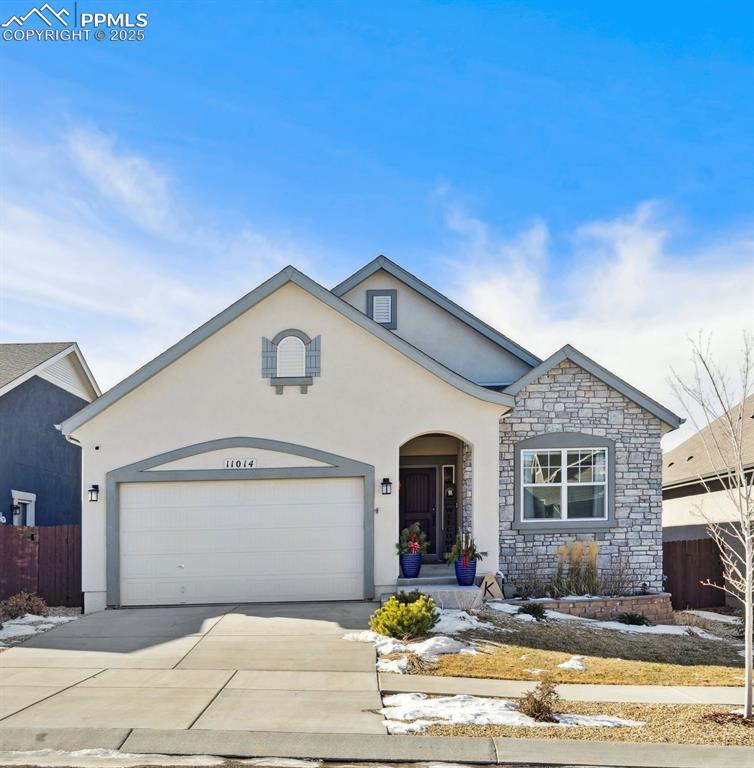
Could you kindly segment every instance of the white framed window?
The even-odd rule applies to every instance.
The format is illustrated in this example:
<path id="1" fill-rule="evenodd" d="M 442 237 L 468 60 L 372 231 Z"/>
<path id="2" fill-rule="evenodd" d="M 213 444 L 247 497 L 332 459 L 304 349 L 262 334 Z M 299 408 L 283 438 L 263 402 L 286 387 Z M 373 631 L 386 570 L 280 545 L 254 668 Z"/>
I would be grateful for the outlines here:
<path id="1" fill-rule="evenodd" d="M 22 491 L 11 490 L 12 504 L 13 507 L 19 507 L 18 512 L 14 512 L 13 518 L 10 522 L 14 525 L 21 526 L 35 526 L 35 510 L 36 494 Z"/>
<path id="2" fill-rule="evenodd" d="M 607 447 L 589 448 L 578 448 L 560 449 L 524 449 L 521 453 L 521 519 L 526 522 L 579 521 L 606 520 L 608 516 L 608 451 Z"/>
<path id="3" fill-rule="evenodd" d="M 304 377 L 306 373 L 306 348 L 304 342 L 299 338 L 295 336 L 285 336 L 277 345 L 277 356 L 276 375 L 280 378 L 293 378 Z"/>

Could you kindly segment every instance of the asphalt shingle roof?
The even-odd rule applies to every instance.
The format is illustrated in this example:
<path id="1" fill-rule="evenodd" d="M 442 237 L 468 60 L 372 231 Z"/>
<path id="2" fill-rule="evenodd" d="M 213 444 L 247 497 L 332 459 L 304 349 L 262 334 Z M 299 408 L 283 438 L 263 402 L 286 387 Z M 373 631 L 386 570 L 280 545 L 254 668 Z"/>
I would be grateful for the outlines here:
<path id="1" fill-rule="evenodd" d="M 716 434 L 719 440 L 724 432 L 720 418 L 662 456 L 663 458 L 663 487 L 696 480 L 702 477 L 708 477 L 721 468 L 722 462 L 715 449 L 714 438 Z M 754 466 L 754 393 L 743 402 L 743 427 L 742 436 L 745 466 Z"/>
<path id="2" fill-rule="evenodd" d="M 73 344 L 73 342 L 47 342 L 43 343 L 12 343 L 0 344 L 0 388 L 31 370 Z"/>

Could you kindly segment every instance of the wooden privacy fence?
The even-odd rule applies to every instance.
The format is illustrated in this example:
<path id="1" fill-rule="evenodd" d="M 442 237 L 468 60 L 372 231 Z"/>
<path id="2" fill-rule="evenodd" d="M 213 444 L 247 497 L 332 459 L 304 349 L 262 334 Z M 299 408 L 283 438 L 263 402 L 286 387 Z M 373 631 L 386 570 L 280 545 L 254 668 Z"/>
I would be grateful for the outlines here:
<path id="1" fill-rule="evenodd" d="M 52 606 L 83 606 L 81 587 L 81 525 L 73 525 L 29 527 L 19 527 L 8 525 L 0 525 L 0 600 L 22 591 L 36 593 Z"/>
<path id="2" fill-rule="evenodd" d="M 690 608 L 705 608 L 725 605 L 725 592 L 712 586 L 704 586 L 699 582 L 708 581 L 723 585 L 723 572 L 718 547 L 711 538 L 694 540 L 672 541 L 663 543 L 664 572 L 667 577 L 666 590 L 672 594 L 671 600 L 673 608 L 679 610 Z"/>

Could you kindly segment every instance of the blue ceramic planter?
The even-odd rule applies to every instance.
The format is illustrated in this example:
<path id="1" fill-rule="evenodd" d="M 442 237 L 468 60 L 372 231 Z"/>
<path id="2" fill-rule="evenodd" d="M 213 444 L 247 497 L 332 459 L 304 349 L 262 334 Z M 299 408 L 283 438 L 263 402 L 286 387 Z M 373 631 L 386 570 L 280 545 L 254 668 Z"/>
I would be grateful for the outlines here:
<path id="1" fill-rule="evenodd" d="M 477 564 L 477 560 L 469 560 L 468 564 L 465 568 L 462 564 L 462 560 L 459 559 L 454 562 L 457 582 L 459 586 L 470 586 L 474 584 L 476 574 Z"/>
<path id="2" fill-rule="evenodd" d="M 400 568 L 404 578 L 414 578 L 418 577 L 421 568 L 422 558 L 422 554 L 413 554 L 407 553 L 399 555 Z"/>

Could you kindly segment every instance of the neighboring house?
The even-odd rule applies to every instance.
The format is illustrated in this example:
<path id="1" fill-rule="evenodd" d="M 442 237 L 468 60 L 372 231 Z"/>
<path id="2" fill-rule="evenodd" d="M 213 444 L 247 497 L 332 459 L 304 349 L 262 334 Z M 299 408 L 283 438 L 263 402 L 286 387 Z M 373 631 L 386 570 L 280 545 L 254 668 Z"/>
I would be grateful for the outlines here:
<path id="1" fill-rule="evenodd" d="M 575 537 L 599 540 L 603 569 L 622 561 L 631 583 L 659 591 L 662 585 L 661 436 L 679 425 L 680 418 L 568 345 L 543 361 L 384 257 L 379 257 L 330 291 L 288 266 L 63 423 L 62 432 L 83 446 L 84 513 L 83 586 L 87 611 L 118 605 L 369 598 L 395 589 L 399 566 L 394 547 L 401 527 L 419 519 L 429 536 L 429 559 L 441 557 L 460 530 L 472 532 L 486 556 L 484 570 L 500 569 L 514 581 L 554 570 L 559 545 Z"/>
<path id="2" fill-rule="evenodd" d="M 671 555 L 666 569 L 674 585 L 675 596 L 685 604 L 681 607 L 702 607 L 725 603 L 723 592 L 709 587 L 700 588 L 699 581 L 709 579 L 721 583 L 722 568 L 716 546 L 708 534 L 707 521 L 726 524 L 738 519 L 737 508 L 724 488 L 719 478 L 727 463 L 717 452 L 714 444 L 725 445 L 723 426 L 719 418 L 667 453 L 663 457 L 663 539 L 666 544 L 677 543 L 674 547 L 665 547 L 677 554 L 677 558 Z M 746 472 L 754 471 L 754 394 L 743 401 L 742 418 L 742 433 Z"/>
<path id="3" fill-rule="evenodd" d="M 81 522 L 81 448 L 65 439 L 55 425 L 68 418 L 99 396 L 99 389 L 77 345 L 72 342 L 0 344 L 0 494 L 0 516 L 6 524 L 33 526 L 76 524 Z"/>

